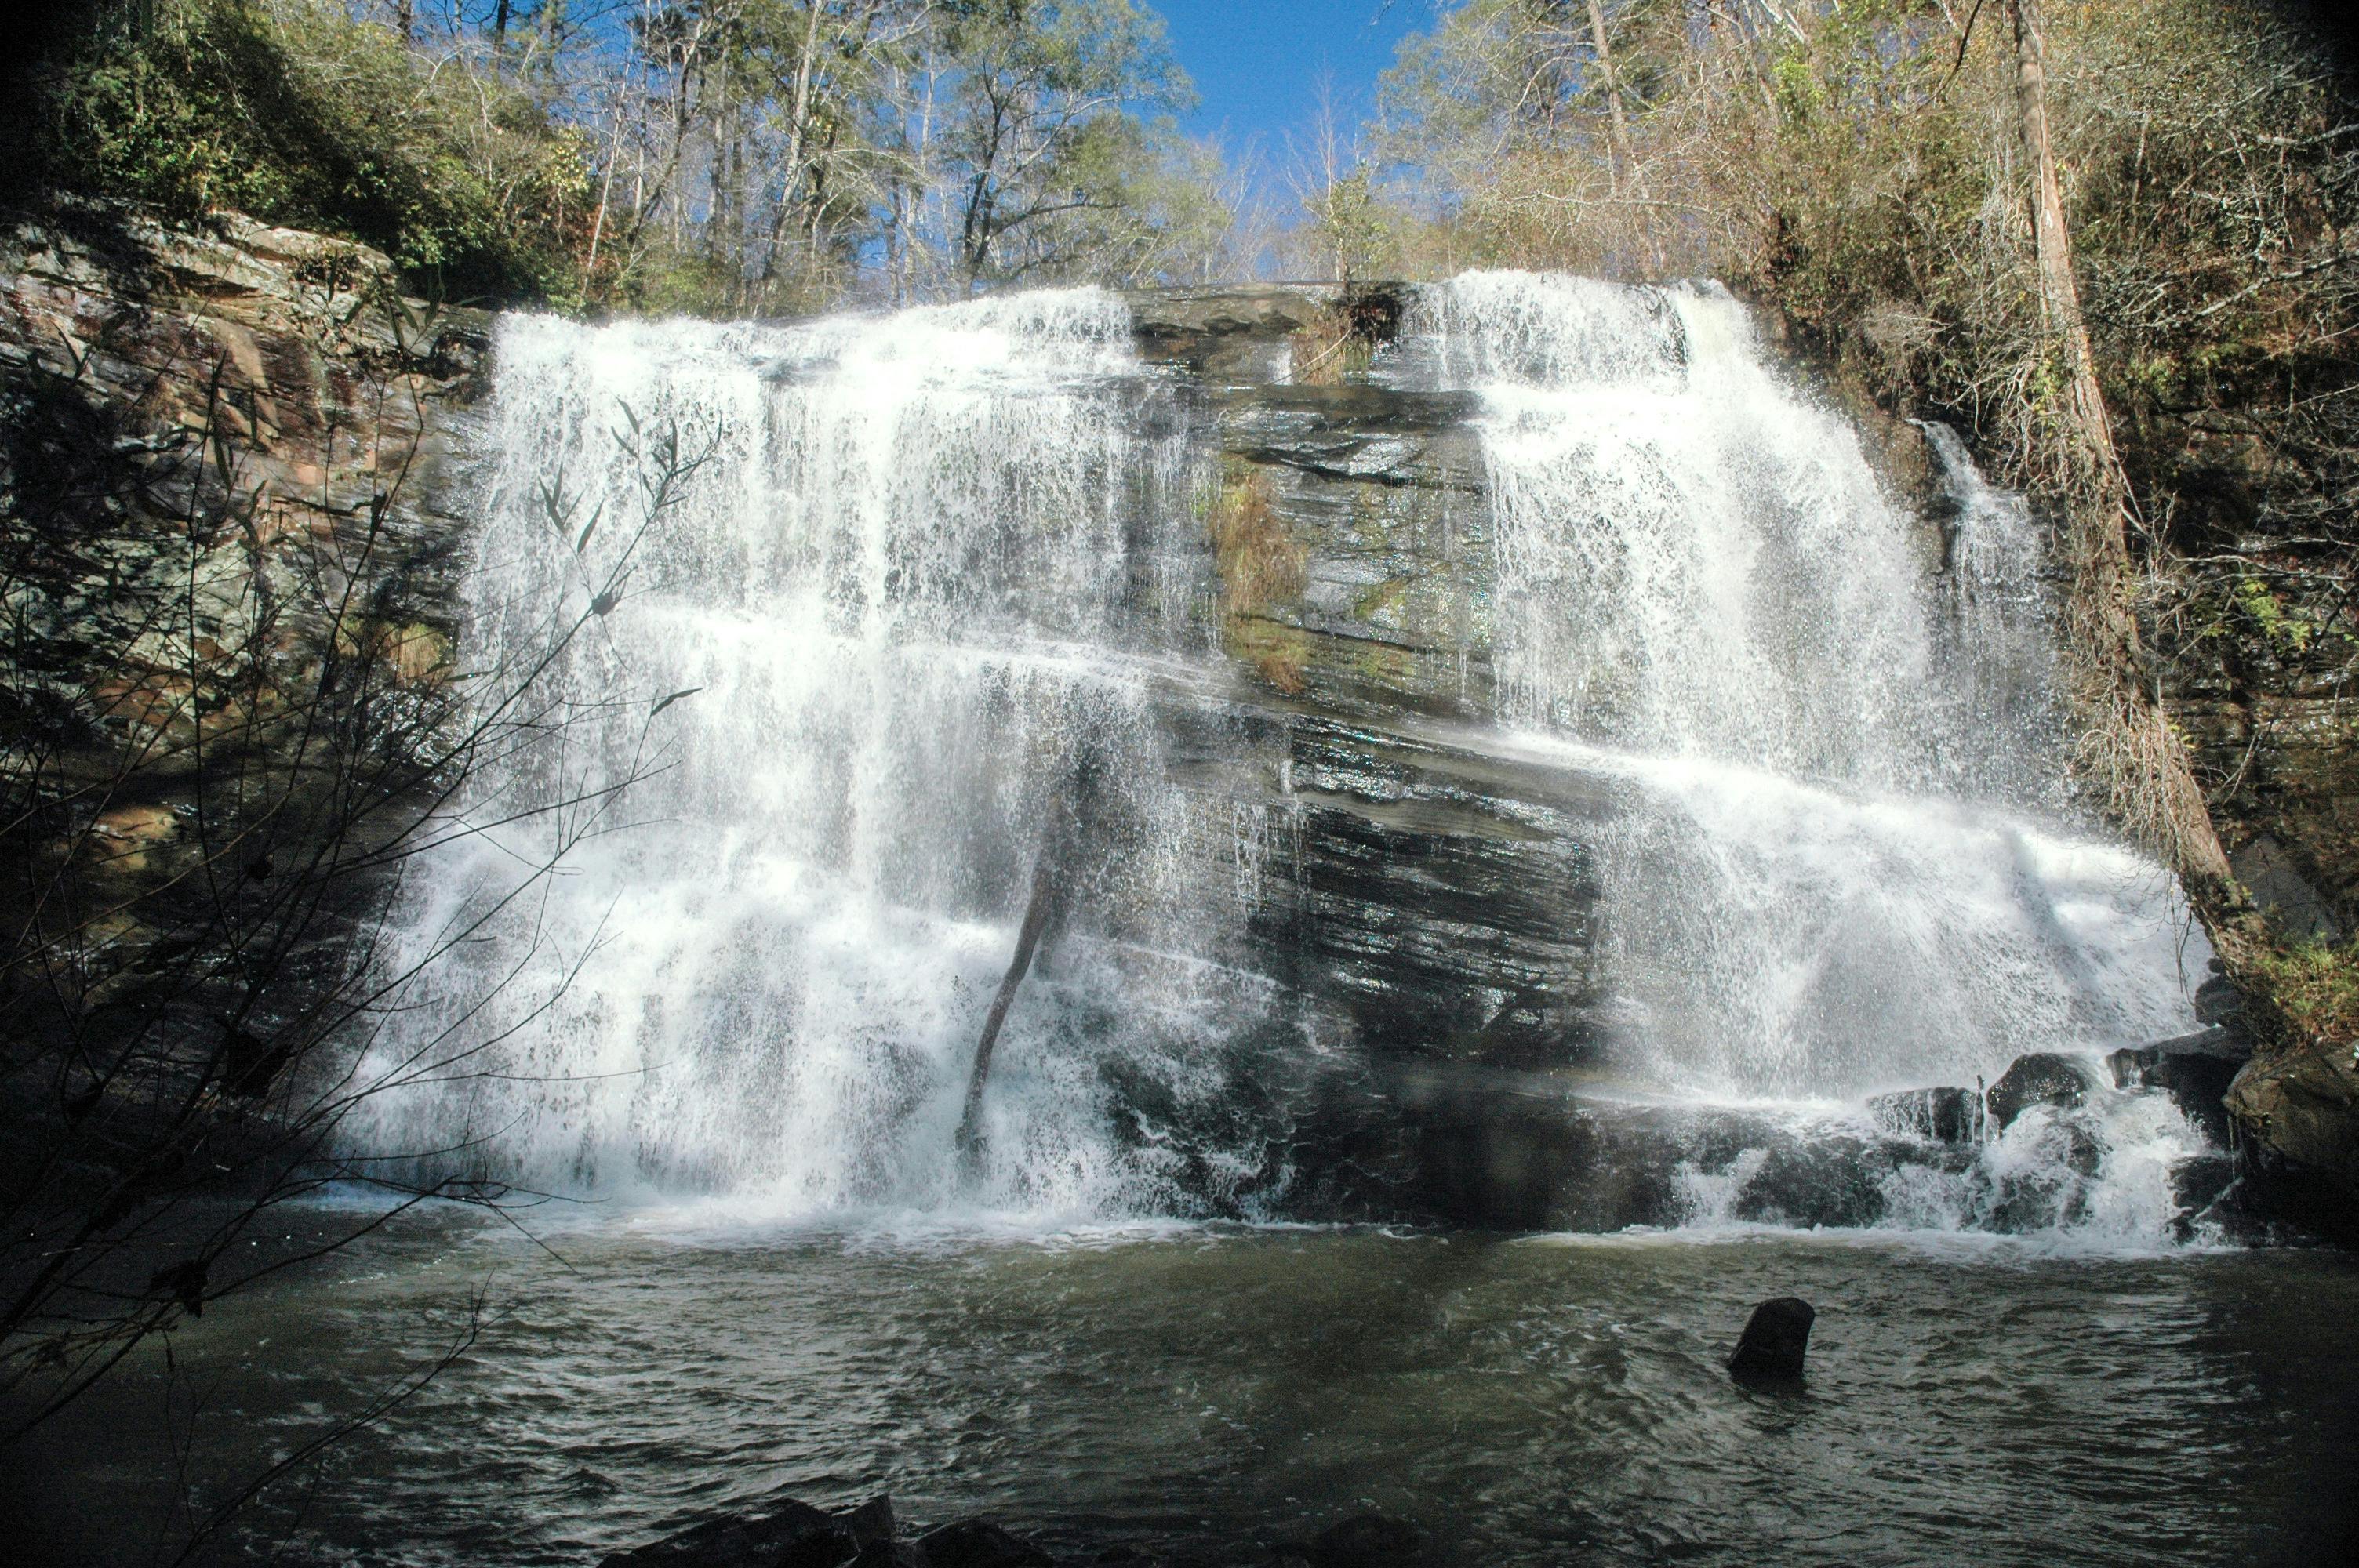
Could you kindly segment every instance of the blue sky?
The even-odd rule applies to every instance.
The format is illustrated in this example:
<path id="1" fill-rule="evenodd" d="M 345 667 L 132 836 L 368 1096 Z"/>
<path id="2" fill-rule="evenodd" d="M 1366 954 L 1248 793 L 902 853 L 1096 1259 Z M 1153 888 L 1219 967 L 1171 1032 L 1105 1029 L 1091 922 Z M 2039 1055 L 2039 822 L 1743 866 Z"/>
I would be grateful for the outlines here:
<path id="1" fill-rule="evenodd" d="M 1375 77 L 1391 63 L 1399 38 L 1430 26 L 1432 0 L 1147 0 L 1166 17 L 1174 54 L 1195 83 L 1203 103 L 1182 124 L 1190 135 L 1220 135 L 1234 154 L 1256 137 L 1265 157 L 1282 158 L 1288 132 L 1301 136 L 1312 115 L 1316 82 L 1322 67 L 1332 73 L 1338 117 L 1347 128 L 1354 126 L 1372 110 Z"/>

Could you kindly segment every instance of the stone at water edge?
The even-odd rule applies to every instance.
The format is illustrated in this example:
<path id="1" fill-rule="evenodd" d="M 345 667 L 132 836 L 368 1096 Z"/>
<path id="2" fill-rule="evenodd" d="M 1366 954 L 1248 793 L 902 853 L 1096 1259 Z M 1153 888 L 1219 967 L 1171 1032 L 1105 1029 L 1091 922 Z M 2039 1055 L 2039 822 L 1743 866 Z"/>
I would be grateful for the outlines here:
<path id="1" fill-rule="evenodd" d="M 631 1550 L 610 1553 L 601 1561 L 600 1568 L 739 1568 L 747 1562 L 803 1563 L 810 1543 L 823 1542 L 817 1551 L 829 1565 L 849 1561 L 853 1544 L 841 1521 L 820 1509 L 793 1500 L 785 1500 L 761 1511 L 726 1516 L 704 1522 L 658 1541 Z"/>
<path id="2" fill-rule="evenodd" d="M 2038 1104 L 2069 1110 L 2082 1103 L 2091 1084 L 2087 1067 L 2074 1058 L 2049 1053 L 2035 1053 L 2017 1057 L 1987 1092 L 1985 1103 L 1993 1128 L 2003 1131 L 2026 1110 Z"/>
<path id="3" fill-rule="evenodd" d="M 2200 1033 L 2114 1051 L 2106 1060 L 2117 1089 L 2157 1088 L 2168 1094 L 2176 1106 L 2201 1127 L 2212 1143 L 2224 1148 L 2231 1141 L 2224 1097 L 2238 1072 L 2253 1054 L 2251 1041 L 2236 1029 L 2216 1025 Z"/>
<path id="4" fill-rule="evenodd" d="M 880 1495 L 867 1502 L 836 1516 L 862 1549 L 881 1542 L 889 1542 L 897 1538 L 897 1526 L 894 1510 L 889 1496 Z"/>
<path id="5" fill-rule="evenodd" d="M 1802 1379 L 1809 1338 L 1815 1315 L 1813 1307 L 1798 1297 L 1771 1298 L 1756 1305 L 1727 1365 L 1731 1375 L 1740 1382 L 1798 1383 Z"/>

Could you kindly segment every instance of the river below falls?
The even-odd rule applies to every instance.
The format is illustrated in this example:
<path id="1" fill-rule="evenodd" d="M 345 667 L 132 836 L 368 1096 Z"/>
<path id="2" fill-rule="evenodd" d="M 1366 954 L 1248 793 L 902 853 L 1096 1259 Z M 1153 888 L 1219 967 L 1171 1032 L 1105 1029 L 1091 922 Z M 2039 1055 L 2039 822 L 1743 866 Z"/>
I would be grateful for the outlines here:
<path id="1" fill-rule="evenodd" d="M 404 1406 L 334 1447 L 316 1478 L 283 1483 L 233 1531 L 226 1560 L 495 1565 L 577 1563 L 780 1492 L 832 1507 L 889 1491 L 906 1522 L 990 1512 L 1079 1562 L 1124 1546 L 1237 1563 L 1362 1509 L 1418 1520 L 1443 1563 L 2118 1564 L 2339 1562 L 2355 1519 L 2348 1457 L 2359 1400 L 2359 1260 L 2300 1249 L 2087 1255 L 2006 1238 L 1756 1231 L 1562 1237 L 1318 1228 L 1120 1227 L 1056 1235 L 877 1218 L 850 1228 L 786 1228 L 710 1206 L 538 1215 L 532 1238 L 469 1212 L 410 1216 L 337 1255 L 210 1307 L 58 1422 L 0 1502 L 64 1561 L 140 1562 L 171 1508 L 172 1444 L 196 1433 L 190 1477 L 201 1505 L 402 1379 L 452 1339 L 472 1292 L 490 1303 L 481 1340 Z M 1817 1305 L 1806 1392 L 1747 1393 L 1720 1366 L 1752 1303 L 1788 1292 Z M 352 1219 L 330 1207 L 299 1214 L 279 1246 Z"/>

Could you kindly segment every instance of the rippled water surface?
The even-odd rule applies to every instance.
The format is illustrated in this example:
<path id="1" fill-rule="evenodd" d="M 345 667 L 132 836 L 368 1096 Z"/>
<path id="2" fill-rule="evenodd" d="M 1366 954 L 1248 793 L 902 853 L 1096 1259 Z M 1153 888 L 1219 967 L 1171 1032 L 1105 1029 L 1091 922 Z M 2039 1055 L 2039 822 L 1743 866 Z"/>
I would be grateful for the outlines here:
<path id="1" fill-rule="evenodd" d="M 834 1506 L 886 1490 L 919 1522 L 987 1509 L 1085 1560 L 1114 1545 L 1222 1547 L 1228 1561 L 1365 1507 L 1418 1519 L 1446 1563 L 1965 1563 L 2338 1562 L 2353 1519 L 2349 1458 L 2359 1393 L 2359 1265 L 2336 1255 L 2280 1251 L 2120 1258 L 2043 1254 L 2015 1242 L 1757 1233 L 1567 1238 L 1314 1230 L 1128 1229 L 1049 1238 L 930 1229 L 785 1232 L 715 1210 L 578 1216 L 541 1230 L 554 1252 L 473 1216 L 414 1219 L 305 1274 L 214 1306 L 197 1323 L 52 1431 L 55 1472 L 14 1478 L 35 1540 L 103 1562 L 136 1561 L 161 1505 L 166 1399 L 184 1423 L 194 1397 L 201 1496 L 300 1443 L 447 1344 L 469 1292 L 486 1290 L 496 1317 L 472 1353 L 375 1427 L 344 1442 L 315 1485 L 283 1487 L 253 1519 L 240 1554 L 293 1538 L 296 1562 L 572 1563 L 777 1491 Z M 1754 1395 L 1730 1385 L 1719 1365 L 1753 1301 L 1790 1292 L 1819 1308 L 1807 1392 Z"/>

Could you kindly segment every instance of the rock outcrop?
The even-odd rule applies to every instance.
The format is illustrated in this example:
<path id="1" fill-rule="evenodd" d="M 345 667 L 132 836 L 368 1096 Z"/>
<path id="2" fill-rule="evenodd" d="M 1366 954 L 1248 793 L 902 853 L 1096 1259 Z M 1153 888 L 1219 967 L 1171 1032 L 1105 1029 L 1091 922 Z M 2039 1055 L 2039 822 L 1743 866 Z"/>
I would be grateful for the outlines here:
<path id="1" fill-rule="evenodd" d="M 196 738 L 249 720 L 255 674 L 290 697 L 285 664 L 324 638 L 371 638 L 408 679 L 427 680 L 447 656 L 447 612 L 432 582 L 389 589 L 447 551 L 452 532 L 435 510 L 451 447 L 448 416 L 482 388 L 486 323 L 476 313 L 432 310 L 398 296 L 390 262 L 365 247 L 223 215 L 208 233 L 170 231 L 108 209 L 78 218 L 0 232 L 0 376 L 5 376 L 0 501 L 9 517 L 7 678 L 13 700 L 59 716 L 79 713 L 142 746 L 144 773 L 167 773 Z"/>
<path id="2" fill-rule="evenodd" d="M 211 1074 L 227 1106 L 263 1099 L 299 1048 L 285 1033 L 342 973 L 368 852 L 399 831 L 389 801 L 417 772 L 402 756 L 451 700 L 450 561 L 463 533 L 448 511 L 457 415 L 483 388 L 485 319 L 401 298 L 387 258 L 361 246 L 224 215 L 200 232 L 171 232 L 118 209 L 89 208 L 0 231 L 0 723 L 6 725 L 0 902 L 9 981 L 0 1023 L 56 1070 L 17 1071 L 1 1091 L 66 1098 L 70 1126 L 132 1115 L 135 1079 L 152 1090 Z M 106 1116 L 84 1119 L 73 1098 L 103 1086 Z M 248 947 L 269 956 L 259 966 L 222 957 Z"/>

